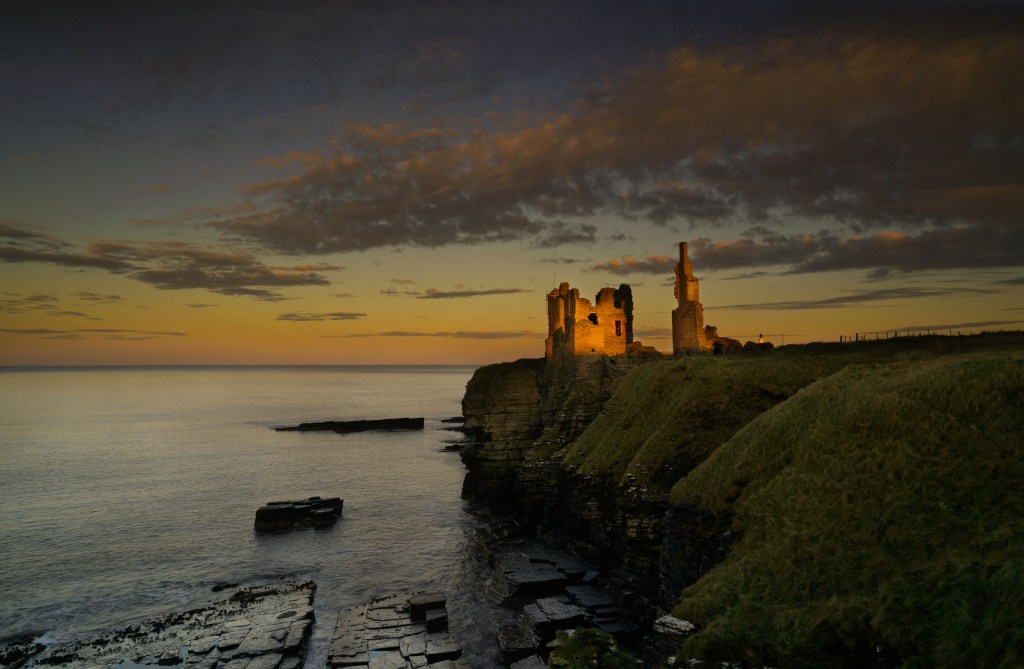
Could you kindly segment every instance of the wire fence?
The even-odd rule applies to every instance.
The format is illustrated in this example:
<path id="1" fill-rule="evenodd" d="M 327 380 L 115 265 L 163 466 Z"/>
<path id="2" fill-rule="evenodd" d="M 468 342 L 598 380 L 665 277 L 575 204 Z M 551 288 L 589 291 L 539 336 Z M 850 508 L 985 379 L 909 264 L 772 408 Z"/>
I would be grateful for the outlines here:
<path id="1" fill-rule="evenodd" d="M 979 334 L 976 330 L 903 328 L 884 331 L 855 332 L 851 335 L 838 335 L 838 343 L 854 343 L 898 338 L 931 336 L 935 335 L 944 336 L 965 336 Z M 790 343 L 825 342 L 836 342 L 835 335 L 820 337 L 813 335 L 794 333 L 760 333 L 754 334 L 728 335 L 740 341 L 752 341 L 758 343 L 771 343 L 777 346 L 785 346 L 788 337 Z"/>

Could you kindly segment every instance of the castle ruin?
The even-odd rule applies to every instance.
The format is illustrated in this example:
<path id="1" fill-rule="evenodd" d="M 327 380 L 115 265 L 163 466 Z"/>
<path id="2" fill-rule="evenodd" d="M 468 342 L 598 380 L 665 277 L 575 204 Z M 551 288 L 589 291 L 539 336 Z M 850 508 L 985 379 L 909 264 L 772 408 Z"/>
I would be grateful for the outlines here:
<path id="1" fill-rule="evenodd" d="M 628 284 L 621 284 L 618 289 L 607 287 L 599 290 L 593 306 L 589 300 L 580 298 L 578 289 L 573 289 L 565 282 L 547 294 L 548 322 L 548 336 L 545 341 L 545 360 L 567 360 L 578 356 L 599 355 L 613 356 L 625 354 L 657 354 L 656 350 L 633 341 L 633 304 L 631 288 Z M 675 296 L 679 305 L 672 312 L 672 355 L 687 355 L 701 353 L 730 353 L 744 349 L 737 340 L 718 335 L 717 328 L 704 325 L 702 304 L 699 300 L 698 279 L 694 276 L 686 242 L 681 242 L 679 246 L 680 256 L 675 268 Z"/>
<path id="2" fill-rule="evenodd" d="M 710 351 L 713 347 L 707 336 L 703 320 L 703 308 L 699 300 L 699 290 L 698 281 L 693 275 L 691 262 L 688 256 L 687 242 L 680 242 L 680 259 L 675 268 L 675 296 L 679 305 L 672 313 L 672 339 L 674 355 L 697 353 Z"/>
<path id="3" fill-rule="evenodd" d="M 612 356 L 626 353 L 628 345 L 633 342 L 633 307 L 631 287 L 624 283 L 618 289 L 607 287 L 599 291 L 593 305 L 586 299 L 580 298 L 578 289 L 571 289 L 566 281 L 547 295 L 548 317 L 548 336 L 545 341 L 545 359 L 559 358 L 588 355 L 605 355 Z"/>

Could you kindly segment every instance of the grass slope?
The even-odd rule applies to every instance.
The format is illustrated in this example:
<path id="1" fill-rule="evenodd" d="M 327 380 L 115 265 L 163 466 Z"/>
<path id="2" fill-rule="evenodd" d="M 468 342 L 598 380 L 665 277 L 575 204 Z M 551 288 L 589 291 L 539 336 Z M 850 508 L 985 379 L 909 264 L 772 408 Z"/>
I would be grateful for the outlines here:
<path id="1" fill-rule="evenodd" d="M 667 493 L 672 486 L 747 423 L 809 384 L 849 364 L 850 356 L 847 349 L 828 355 L 808 355 L 781 352 L 771 355 L 703 356 L 646 364 L 634 370 L 623 381 L 605 409 L 567 451 L 564 462 L 578 466 L 581 472 L 602 475 L 617 481 L 630 474 L 654 493 Z"/>
<path id="2" fill-rule="evenodd" d="M 715 511 L 730 509 L 743 536 L 723 562 L 683 592 L 675 615 L 698 623 L 702 630 L 687 642 L 688 653 L 794 667 L 869 666 L 877 659 L 876 645 L 894 649 L 906 667 L 1024 667 L 1024 350 L 1018 337 L 1002 348 L 967 344 L 968 353 L 914 350 L 854 364 L 813 384 L 749 422 L 673 488 L 672 498 Z M 678 437 L 663 425 L 625 451 L 633 459 Z M 583 458 L 584 464 L 603 454 L 607 440 L 597 439 Z M 655 393 L 666 382 L 650 369 Z M 804 349 L 808 359 L 830 353 Z M 780 378 L 778 393 L 792 386 Z"/>

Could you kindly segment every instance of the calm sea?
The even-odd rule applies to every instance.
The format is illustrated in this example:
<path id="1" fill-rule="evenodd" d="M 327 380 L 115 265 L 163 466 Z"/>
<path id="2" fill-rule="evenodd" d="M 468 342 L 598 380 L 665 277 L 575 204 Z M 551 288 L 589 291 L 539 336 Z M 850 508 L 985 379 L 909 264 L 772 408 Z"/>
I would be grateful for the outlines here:
<path id="1" fill-rule="evenodd" d="M 323 667 L 336 611 L 381 595 L 436 587 L 447 592 L 452 628 L 476 666 L 495 665 L 492 647 L 495 628 L 511 619 L 509 613 L 489 605 L 480 594 L 486 571 L 474 538 L 479 524 L 458 499 L 464 471 L 458 456 L 441 448 L 459 434 L 443 430 L 442 418 L 459 415 L 461 397 L 473 367 L 263 367 L 0 370 L 0 638 L 32 631 L 49 642 L 77 638 L 209 601 L 213 584 L 266 582 L 281 579 L 315 579 L 317 623 L 308 667 Z M 255 509 L 268 500 L 339 495 L 345 500 L 344 517 L 330 530 L 257 535 L 252 528 Z M 270 427 L 306 421 L 426 416 L 425 431 L 352 434 L 275 432 Z"/>

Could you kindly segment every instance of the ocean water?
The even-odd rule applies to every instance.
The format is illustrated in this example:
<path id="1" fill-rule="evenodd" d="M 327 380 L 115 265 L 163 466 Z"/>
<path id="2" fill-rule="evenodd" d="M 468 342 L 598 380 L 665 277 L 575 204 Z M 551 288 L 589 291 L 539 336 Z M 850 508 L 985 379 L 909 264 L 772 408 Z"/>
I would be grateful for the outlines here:
<path id="1" fill-rule="evenodd" d="M 215 583 L 253 583 L 287 579 L 315 579 L 317 621 L 307 667 L 324 667 L 334 619 L 341 608 L 395 592 L 438 588 L 448 594 L 451 628 L 476 667 L 494 666 L 493 632 L 512 617 L 480 595 L 487 572 L 476 540 L 480 524 L 459 498 L 464 469 L 457 455 L 441 449 L 459 434 L 444 430 L 443 418 L 459 415 L 462 394 L 473 367 L 229 367 L 225 368 L 131 368 L 0 371 L 0 639 L 29 632 L 51 642 L 86 637 L 145 618 L 193 607 L 216 597 L 210 590 Z M 330 531 L 298 530 L 282 534 L 256 534 L 252 528 L 255 509 L 270 500 L 312 496 L 341 496 L 345 501 L 342 519 Z M 276 432 L 271 427 L 307 421 L 425 416 L 425 431 L 351 434 Z"/>

